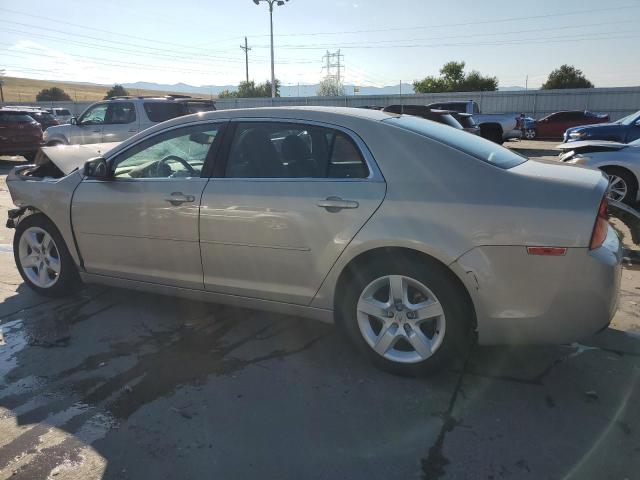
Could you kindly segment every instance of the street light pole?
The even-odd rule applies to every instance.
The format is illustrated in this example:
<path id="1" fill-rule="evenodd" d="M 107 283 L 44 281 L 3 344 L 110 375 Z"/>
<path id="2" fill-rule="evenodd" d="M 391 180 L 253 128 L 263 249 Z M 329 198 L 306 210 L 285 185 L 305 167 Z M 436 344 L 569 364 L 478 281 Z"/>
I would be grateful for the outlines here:
<path id="1" fill-rule="evenodd" d="M 275 3 L 278 6 L 282 6 L 290 0 L 252 0 L 257 6 L 262 2 L 266 2 L 269 4 L 270 22 L 270 28 L 271 50 L 271 97 L 276 98 L 275 72 L 274 61 L 274 47 L 273 24 L 273 8 Z"/>

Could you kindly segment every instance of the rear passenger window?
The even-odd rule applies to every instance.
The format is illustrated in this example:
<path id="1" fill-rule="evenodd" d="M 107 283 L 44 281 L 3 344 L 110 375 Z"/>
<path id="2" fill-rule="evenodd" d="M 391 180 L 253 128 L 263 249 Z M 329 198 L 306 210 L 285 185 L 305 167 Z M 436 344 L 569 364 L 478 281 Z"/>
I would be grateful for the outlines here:
<path id="1" fill-rule="evenodd" d="M 366 178 L 369 174 L 367 166 L 359 150 L 351 138 L 337 130 L 318 126 L 272 122 L 256 123 L 242 123 L 237 126 L 226 166 L 225 177 L 230 178 Z"/>
<path id="2" fill-rule="evenodd" d="M 162 122 L 184 115 L 185 112 L 182 103 L 158 102 L 145 102 L 143 105 L 146 113 L 150 121 L 155 122 Z"/>
<path id="3" fill-rule="evenodd" d="M 135 107 L 133 103 L 127 102 L 116 102 L 109 104 L 105 122 L 107 124 L 124 124 L 133 123 L 136 119 Z"/>

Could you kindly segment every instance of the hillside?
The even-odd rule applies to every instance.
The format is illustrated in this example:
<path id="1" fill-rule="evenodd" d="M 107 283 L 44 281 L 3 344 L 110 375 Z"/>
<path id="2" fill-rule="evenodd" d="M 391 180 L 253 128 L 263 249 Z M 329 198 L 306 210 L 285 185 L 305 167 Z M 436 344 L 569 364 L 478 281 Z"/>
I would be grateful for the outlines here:
<path id="1" fill-rule="evenodd" d="M 37 94 L 41 90 L 45 88 L 58 87 L 63 89 L 73 100 L 82 101 L 95 101 L 102 100 L 108 90 L 112 86 L 94 84 L 41 80 L 11 77 L 3 77 L 4 83 L 3 88 L 4 98 L 6 102 L 34 102 Z M 180 93 L 184 95 L 185 91 L 156 90 L 132 88 L 128 88 L 129 93 L 133 95 L 163 95 L 171 93 Z M 194 96 L 205 96 L 201 94 L 193 93 Z"/>

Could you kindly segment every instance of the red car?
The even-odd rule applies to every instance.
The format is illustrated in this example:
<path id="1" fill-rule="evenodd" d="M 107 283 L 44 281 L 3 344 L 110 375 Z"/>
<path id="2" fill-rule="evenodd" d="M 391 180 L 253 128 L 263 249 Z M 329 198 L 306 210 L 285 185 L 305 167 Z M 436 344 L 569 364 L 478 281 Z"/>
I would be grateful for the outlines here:
<path id="1" fill-rule="evenodd" d="M 532 128 L 527 128 L 524 133 L 524 137 L 528 139 L 539 138 L 563 138 L 564 132 L 569 128 L 586 125 L 601 123 L 605 123 L 609 121 L 609 115 L 603 114 L 598 114 L 586 111 L 559 111 L 551 114 L 536 121 Z"/>
<path id="2" fill-rule="evenodd" d="M 43 144 L 43 133 L 40 124 L 27 114 L 21 111 L 9 110 L 0 110 L 0 155 L 21 155 L 30 161 L 34 159 L 37 152 Z"/>

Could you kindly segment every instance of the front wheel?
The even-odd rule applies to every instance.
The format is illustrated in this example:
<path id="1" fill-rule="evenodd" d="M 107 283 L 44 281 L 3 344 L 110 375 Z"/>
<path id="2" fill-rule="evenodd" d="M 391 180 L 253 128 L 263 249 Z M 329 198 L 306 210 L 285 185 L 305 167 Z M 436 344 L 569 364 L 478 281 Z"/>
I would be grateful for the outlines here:
<path id="1" fill-rule="evenodd" d="M 34 214 L 17 223 L 13 246 L 15 262 L 21 276 L 27 285 L 38 293 L 53 296 L 60 296 L 71 293 L 78 280 L 77 270 L 63 239 L 54 224 L 45 216 L 41 214 Z"/>
<path id="2" fill-rule="evenodd" d="M 442 266 L 429 262 L 422 264 L 416 261 L 398 262 L 383 261 L 367 266 L 353 275 L 347 291 L 338 306 L 338 320 L 350 338 L 377 366 L 392 373 L 408 376 L 415 376 L 439 370 L 458 356 L 462 356 L 470 344 L 472 320 L 467 300 L 460 286 Z"/>

